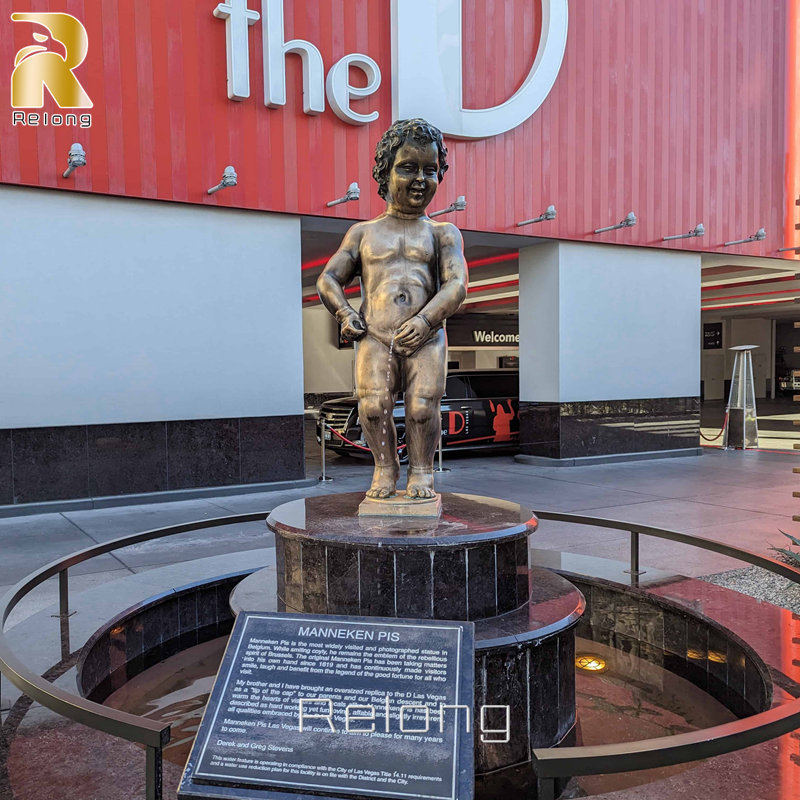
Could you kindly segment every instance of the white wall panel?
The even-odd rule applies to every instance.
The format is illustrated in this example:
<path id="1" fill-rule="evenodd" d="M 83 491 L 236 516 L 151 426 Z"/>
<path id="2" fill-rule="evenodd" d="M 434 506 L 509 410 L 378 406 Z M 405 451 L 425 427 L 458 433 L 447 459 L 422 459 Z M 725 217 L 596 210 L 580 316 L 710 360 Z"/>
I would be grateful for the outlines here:
<path id="1" fill-rule="evenodd" d="M 530 247 L 520 253 L 521 399 L 531 401 L 558 402 L 695 396 L 699 394 L 700 371 L 700 257 L 696 254 L 627 247 L 562 242 Z"/>
<path id="2" fill-rule="evenodd" d="M 302 343 L 299 218 L 289 216 L 0 186 L 0 377 L 0 428 L 302 414 Z"/>

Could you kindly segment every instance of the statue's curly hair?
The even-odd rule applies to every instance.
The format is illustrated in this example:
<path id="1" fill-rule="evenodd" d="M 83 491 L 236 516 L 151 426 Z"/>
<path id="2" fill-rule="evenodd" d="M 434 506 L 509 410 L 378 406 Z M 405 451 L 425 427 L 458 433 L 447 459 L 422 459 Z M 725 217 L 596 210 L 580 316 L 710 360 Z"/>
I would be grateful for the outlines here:
<path id="1" fill-rule="evenodd" d="M 418 144 L 425 145 L 432 143 L 437 145 L 438 156 L 438 178 L 440 182 L 448 168 L 447 160 L 447 149 L 444 143 L 441 131 L 421 118 L 397 121 L 385 132 L 376 146 L 375 159 L 376 164 L 373 170 L 373 176 L 378 185 L 378 193 L 383 199 L 387 198 L 389 175 L 397 152 L 407 140 Z"/>

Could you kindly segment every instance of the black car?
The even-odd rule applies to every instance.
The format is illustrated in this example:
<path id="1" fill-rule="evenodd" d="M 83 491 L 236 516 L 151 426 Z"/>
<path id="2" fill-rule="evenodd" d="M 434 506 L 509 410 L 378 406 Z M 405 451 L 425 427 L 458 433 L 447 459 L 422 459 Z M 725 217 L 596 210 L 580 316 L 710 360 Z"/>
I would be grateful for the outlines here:
<path id="1" fill-rule="evenodd" d="M 451 372 L 447 377 L 445 393 L 441 402 L 443 448 L 452 450 L 493 449 L 517 448 L 519 437 L 519 372 L 515 370 L 472 370 Z M 326 423 L 325 438 L 327 447 L 339 453 L 354 455 L 369 452 L 358 420 L 357 397 L 347 397 L 322 403 L 317 420 L 317 442 L 322 434 L 322 422 Z M 401 394 L 395 406 L 393 414 L 398 434 L 398 449 L 401 460 L 405 460 L 405 410 Z"/>

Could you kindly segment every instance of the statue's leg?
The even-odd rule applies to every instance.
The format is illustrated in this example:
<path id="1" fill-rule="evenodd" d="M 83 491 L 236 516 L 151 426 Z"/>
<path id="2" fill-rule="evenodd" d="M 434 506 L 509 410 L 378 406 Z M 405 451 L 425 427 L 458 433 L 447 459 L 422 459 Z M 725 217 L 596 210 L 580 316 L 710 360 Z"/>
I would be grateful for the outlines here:
<path id="1" fill-rule="evenodd" d="M 392 412 L 399 385 L 399 370 L 397 357 L 393 356 L 390 361 L 388 346 L 367 335 L 359 342 L 356 363 L 356 387 L 359 400 L 358 410 L 361 427 L 365 438 L 372 452 L 375 464 L 373 479 L 366 496 L 376 498 L 386 498 L 394 495 L 399 474 L 399 463 L 397 453 L 397 435 Z"/>
<path id="2" fill-rule="evenodd" d="M 405 400 L 406 440 L 409 456 L 406 496 L 410 498 L 430 498 L 435 496 L 433 472 L 434 456 L 440 439 L 441 427 L 440 403 L 444 390 L 446 371 L 446 341 L 444 331 L 439 331 L 434 337 L 415 353 L 405 359 Z"/>

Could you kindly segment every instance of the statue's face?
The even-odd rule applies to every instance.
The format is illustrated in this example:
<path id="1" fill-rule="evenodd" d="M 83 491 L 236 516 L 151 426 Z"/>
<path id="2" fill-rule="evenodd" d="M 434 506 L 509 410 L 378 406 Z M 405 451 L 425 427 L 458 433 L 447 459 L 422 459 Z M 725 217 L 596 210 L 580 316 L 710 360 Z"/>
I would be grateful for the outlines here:
<path id="1" fill-rule="evenodd" d="M 438 147 L 433 143 L 423 145 L 407 141 L 397 151 L 389 177 L 388 192 L 390 202 L 399 210 L 406 213 L 415 213 L 422 214 L 435 195 L 438 184 Z"/>

